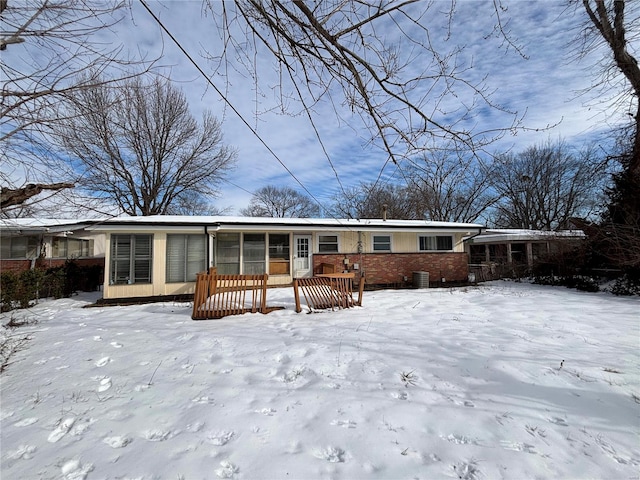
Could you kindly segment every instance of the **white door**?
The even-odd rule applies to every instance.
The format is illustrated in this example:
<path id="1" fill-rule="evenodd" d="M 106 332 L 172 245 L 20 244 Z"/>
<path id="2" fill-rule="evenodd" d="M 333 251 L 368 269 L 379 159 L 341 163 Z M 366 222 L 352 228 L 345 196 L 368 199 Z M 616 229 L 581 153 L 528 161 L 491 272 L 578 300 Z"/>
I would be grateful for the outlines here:
<path id="1" fill-rule="evenodd" d="M 294 247 L 293 274 L 294 278 L 309 277 L 312 273 L 312 264 L 311 235 L 294 235 Z"/>

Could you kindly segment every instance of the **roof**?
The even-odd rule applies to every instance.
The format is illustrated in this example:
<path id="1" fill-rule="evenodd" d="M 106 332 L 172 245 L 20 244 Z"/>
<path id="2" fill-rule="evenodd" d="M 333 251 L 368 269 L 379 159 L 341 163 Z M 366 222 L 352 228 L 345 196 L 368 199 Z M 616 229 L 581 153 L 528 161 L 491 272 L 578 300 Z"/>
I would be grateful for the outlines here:
<path id="1" fill-rule="evenodd" d="M 12 233 L 26 234 L 53 233 L 58 233 L 66 231 L 71 231 L 82 230 L 95 223 L 101 221 L 94 219 L 55 219 L 33 218 L 16 218 L 14 219 L 0 219 L 0 230 Z"/>
<path id="2" fill-rule="evenodd" d="M 119 217 L 106 220 L 95 225 L 91 229 L 100 231 L 121 230 L 125 227 L 129 227 L 133 229 L 148 228 L 177 227 L 201 227 L 209 231 L 234 230 L 296 230 L 301 231 L 305 230 L 338 231 L 348 230 L 359 231 L 377 231 L 388 230 L 420 231 L 431 230 L 477 232 L 485 227 L 480 224 L 448 222 L 438 222 L 423 220 L 346 219 L 316 218 L 282 218 L 260 217 L 206 216 L 177 216 L 166 215 L 162 216 L 130 217 Z"/>
<path id="3" fill-rule="evenodd" d="M 501 243 L 523 241 L 533 241 L 537 240 L 544 241 L 562 239 L 582 239 L 586 237 L 582 230 L 572 230 L 550 231 L 519 229 L 488 229 L 480 235 L 473 238 L 472 243 L 476 244 L 489 243 Z"/>

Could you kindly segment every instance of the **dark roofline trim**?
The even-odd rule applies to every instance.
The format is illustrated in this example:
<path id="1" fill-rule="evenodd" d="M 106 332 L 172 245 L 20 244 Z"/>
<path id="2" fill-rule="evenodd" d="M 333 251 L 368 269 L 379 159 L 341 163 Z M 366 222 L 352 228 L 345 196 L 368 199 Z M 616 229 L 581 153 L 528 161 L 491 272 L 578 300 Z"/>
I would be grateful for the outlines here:
<path id="1" fill-rule="evenodd" d="M 418 229 L 435 230 L 456 230 L 467 231 L 487 228 L 479 224 L 457 225 L 398 225 L 344 224 L 308 223 L 293 224 L 284 222 L 270 223 L 248 222 L 214 222 L 210 223 L 166 222 L 147 222 L 139 221 L 135 222 L 121 221 L 116 222 L 102 222 L 97 226 L 102 229 L 110 227 L 119 228 L 124 226 L 139 227 L 155 227 L 159 228 L 166 227 L 220 227 L 224 228 L 235 227 L 263 227 L 268 231 L 270 227 L 299 229 L 328 228 L 338 230 L 352 230 L 357 231 L 361 229 L 398 230 L 414 230 Z"/>

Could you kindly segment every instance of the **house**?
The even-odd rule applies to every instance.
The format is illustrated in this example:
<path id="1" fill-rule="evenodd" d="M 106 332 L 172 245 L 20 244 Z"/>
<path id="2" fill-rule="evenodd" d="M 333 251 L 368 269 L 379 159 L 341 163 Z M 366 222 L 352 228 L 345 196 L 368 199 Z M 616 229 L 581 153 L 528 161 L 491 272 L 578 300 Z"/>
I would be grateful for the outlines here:
<path id="1" fill-rule="evenodd" d="M 194 292 L 196 274 L 215 266 L 219 274 L 269 274 L 268 285 L 289 285 L 294 278 L 308 277 L 323 272 L 355 272 L 357 278 L 364 275 L 368 285 L 410 285 L 414 271 L 429 272 L 432 282 L 462 282 L 468 279 L 468 256 L 464 247 L 464 238 L 483 232 L 483 225 L 443 222 L 372 219 L 273 218 L 186 216 L 115 217 L 91 226 L 89 231 L 105 234 L 105 280 L 103 293 L 105 300 L 144 297 L 186 295 Z"/>
<path id="2" fill-rule="evenodd" d="M 0 271 L 10 271 L 19 272 L 37 267 L 48 268 L 60 266 L 70 259 L 77 261 L 81 265 L 104 265 L 105 249 L 104 234 L 86 230 L 90 226 L 95 224 L 98 220 L 77 220 L 18 218 L 19 219 L 0 219 Z"/>
<path id="3" fill-rule="evenodd" d="M 516 276 L 517 277 L 529 274 L 536 263 L 552 255 L 571 251 L 582 241 L 586 238 L 584 232 L 580 230 L 547 231 L 514 229 L 487 229 L 483 233 L 468 240 L 465 244 L 470 260 L 470 272 L 475 275 L 477 280 L 482 280 Z"/>

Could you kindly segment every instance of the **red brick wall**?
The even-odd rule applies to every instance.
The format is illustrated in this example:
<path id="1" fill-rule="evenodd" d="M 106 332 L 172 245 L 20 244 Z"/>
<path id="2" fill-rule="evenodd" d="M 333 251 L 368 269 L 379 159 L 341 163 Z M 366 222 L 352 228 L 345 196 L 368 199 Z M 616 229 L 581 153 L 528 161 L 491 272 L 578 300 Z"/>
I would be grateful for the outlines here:
<path id="1" fill-rule="evenodd" d="M 430 283 L 440 282 L 441 278 L 445 278 L 449 282 L 468 281 L 468 253 L 445 252 L 443 253 L 414 253 L 354 254 L 346 255 L 350 263 L 348 270 L 352 271 L 352 263 L 359 263 L 361 271 L 364 270 L 367 284 L 371 285 L 380 284 L 393 284 L 404 283 L 404 277 L 408 278 L 406 283 L 411 284 L 414 271 L 425 271 L 430 273 Z M 337 273 L 346 269 L 343 261 L 345 254 L 313 254 L 314 272 L 317 273 L 322 263 L 335 264 Z"/>
<path id="2" fill-rule="evenodd" d="M 7 271 L 22 272 L 31 268 L 32 260 L 22 259 L 2 259 L 0 262 L 0 271 Z M 37 261 L 38 268 L 47 269 L 64 265 L 66 261 L 65 259 L 54 259 L 46 258 Z M 99 265 L 104 266 L 105 260 L 102 256 L 99 258 L 94 258 L 76 259 L 75 261 L 78 265 L 82 266 Z"/>
<path id="3" fill-rule="evenodd" d="M 31 260 L 24 259 L 20 260 L 16 259 L 2 259 L 0 262 L 0 272 L 10 271 L 17 272 L 21 272 L 30 269 L 31 264 Z"/>

